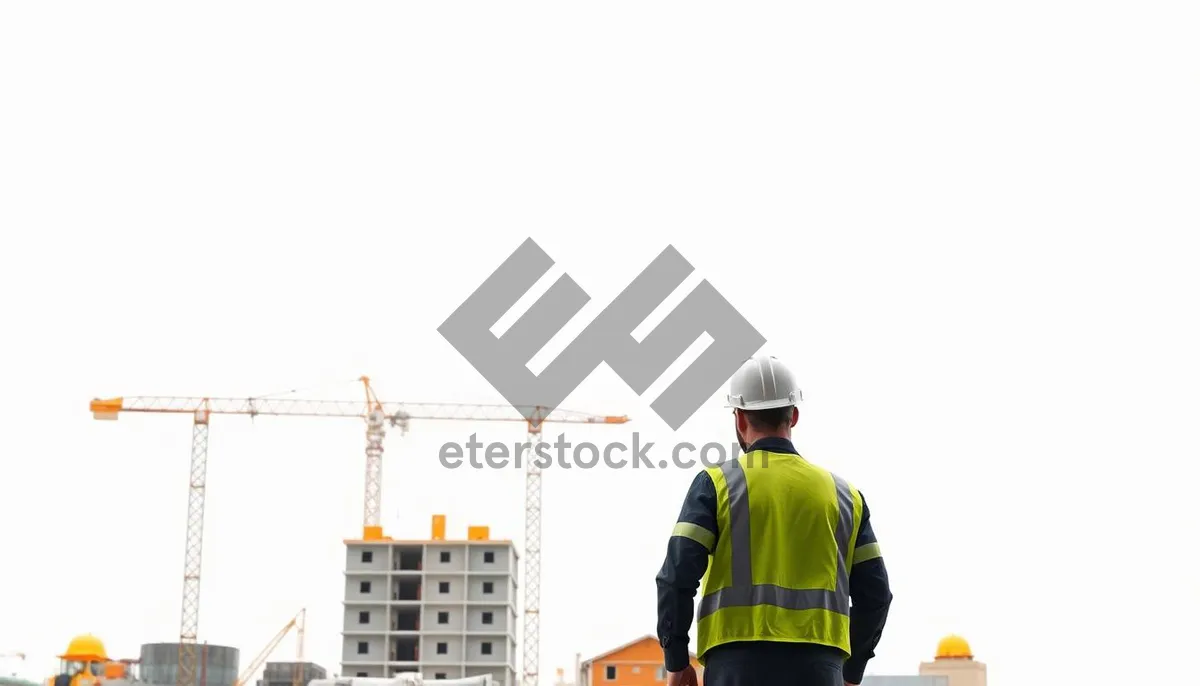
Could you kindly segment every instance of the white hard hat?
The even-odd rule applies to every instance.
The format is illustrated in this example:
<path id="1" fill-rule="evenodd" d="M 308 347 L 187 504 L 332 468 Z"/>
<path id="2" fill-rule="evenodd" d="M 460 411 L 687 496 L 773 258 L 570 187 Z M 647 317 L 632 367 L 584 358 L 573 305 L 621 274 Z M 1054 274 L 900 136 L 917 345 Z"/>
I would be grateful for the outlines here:
<path id="1" fill-rule="evenodd" d="M 795 405 L 802 400 L 802 395 L 790 370 L 773 356 L 758 356 L 748 360 L 736 371 L 731 380 L 727 406 L 744 410 L 759 410 L 791 406 Z"/>

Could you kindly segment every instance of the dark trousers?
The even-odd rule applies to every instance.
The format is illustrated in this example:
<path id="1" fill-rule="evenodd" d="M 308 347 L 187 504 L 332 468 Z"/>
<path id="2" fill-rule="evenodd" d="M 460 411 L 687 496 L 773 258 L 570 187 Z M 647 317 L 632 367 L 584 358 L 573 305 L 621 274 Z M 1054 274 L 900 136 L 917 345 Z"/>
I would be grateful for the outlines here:
<path id="1" fill-rule="evenodd" d="M 770 642 L 731 643 L 713 648 L 708 652 L 702 678 L 703 686 L 843 686 L 842 667 L 846 655 L 836 649 L 815 644 Z"/>

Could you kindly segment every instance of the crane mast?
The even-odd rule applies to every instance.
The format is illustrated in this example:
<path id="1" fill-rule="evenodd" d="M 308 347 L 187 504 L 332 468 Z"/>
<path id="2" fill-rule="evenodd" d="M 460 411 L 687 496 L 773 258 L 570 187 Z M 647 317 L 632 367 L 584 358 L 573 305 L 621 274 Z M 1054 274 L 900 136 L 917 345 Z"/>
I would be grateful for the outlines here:
<path id="1" fill-rule="evenodd" d="M 200 597 L 200 576 L 202 564 L 202 552 L 208 442 L 208 408 L 202 407 L 195 410 L 193 416 L 193 435 L 189 477 L 189 493 L 187 517 L 180 636 L 179 660 L 177 670 L 177 686 L 197 686 L 197 643 Z"/>
<path id="2" fill-rule="evenodd" d="M 366 461 L 364 495 L 364 515 L 363 520 L 364 538 L 382 538 L 381 515 L 382 465 L 383 443 L 385 432 L 385 413 L 366 376 L 360 379 L 364 385 L 366 396 L 367 421 L 366 436 Z M 406 419 L 401 425 L 402 429 L 407 429 Z"/>
<path id="3" fill-rule="evenodd" d="M 540 627 L 540 569 L 541 547 L 541 489 L 542 471 L 531 454 L 541 435 L 541 422 L 530 421 L 528 425 L 528 442 L 530 454 L 526 464 L 525 539 L 523 654 L 524 686 L 537 686 L 539 675 Z"/>

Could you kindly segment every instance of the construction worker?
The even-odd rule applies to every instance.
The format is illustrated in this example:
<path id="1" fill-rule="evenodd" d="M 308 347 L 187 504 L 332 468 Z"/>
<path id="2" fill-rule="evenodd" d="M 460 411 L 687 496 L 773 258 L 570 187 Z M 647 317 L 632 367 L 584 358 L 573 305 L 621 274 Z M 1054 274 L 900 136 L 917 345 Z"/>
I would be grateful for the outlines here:
<path id="1" fill-rule="evenodd" d="M 697 619 L 698 644 L 697 657 L 703 668 L 704 686 L 838 686 L 861 683 L 867 663 L 881 637 L 892 598 L 887 575 L 862 494 L 839 477 L 802 458 L 792 444 L 791 431 L 800 417 L 796 406 L 802 397 L 792 373 L 775 357 L 763 356 L 750 359 L 731 378 L 728 406 L 733 408 L 735 429 L 743 455 L 699 472 L 691 484 L 669 543 L 665 561 L 658 575 L 658 631 L 670 686 L 697 686 L 688 648 L 696 591 L 704 579 Z"/>

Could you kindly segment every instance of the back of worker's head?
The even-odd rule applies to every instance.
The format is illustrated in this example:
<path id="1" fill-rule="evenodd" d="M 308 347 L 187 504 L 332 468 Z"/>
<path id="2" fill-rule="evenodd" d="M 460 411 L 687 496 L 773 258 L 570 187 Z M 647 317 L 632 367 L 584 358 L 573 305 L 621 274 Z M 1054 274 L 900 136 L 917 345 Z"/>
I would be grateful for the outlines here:
<path id="1" fill-rule="evenodd" d="M 756 440 L 766 437 L 779 437 L 790 438 L 792 427 L 798 422 L 798 411 L 796 406 L 802 399 L 802 395 L 790 370 L 774 356 L 759 356 L 747 360 L 731 378 L 728 405 L 734 409 L 735 425 L 739 443 L 744 451 Z"/>
<path id="2" fill-rule="evenodd" d="M 761 434 L 784 436 L 790 434 L 790 430 L 795 424 L 798 417 L 798 410 L 794 405 L 768 409 L 748 411 L 737 411 L 744 417 L 748 429 Z"/>

